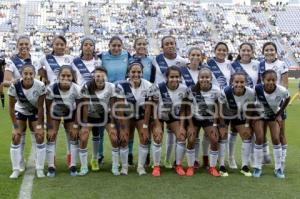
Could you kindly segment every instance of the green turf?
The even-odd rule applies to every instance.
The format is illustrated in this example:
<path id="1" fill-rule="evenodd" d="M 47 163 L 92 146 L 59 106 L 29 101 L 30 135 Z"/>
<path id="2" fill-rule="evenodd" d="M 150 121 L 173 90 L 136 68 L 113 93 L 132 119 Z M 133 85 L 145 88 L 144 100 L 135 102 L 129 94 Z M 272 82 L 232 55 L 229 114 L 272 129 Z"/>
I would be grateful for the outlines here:
<path id="1" fill-rule="evenodd" d="M 65 162 L 65 138 L 64 133 L 60 131 L 57 149 L 57 176 L 52 179 L 47 178 L 34 180 L 33 191 L 33 198 L 100 198 L 120 198 L 125 199 L 156 198 L 171 199 L 182 198 L 243 198 L 266 198 L 271 199 L 275 198 L 286 199 L 300 198 L 300 179 L 300 170 L 299 166 L 300 158 L 300 139 L 298 127 L 300 108 L 300 100 L 288 107 L 287 133 L 288 145 L 288 151 L 286 171 L 287 178 L 283 180 L 276 179 L 273 175 L 273 165 L 264 166 L 264 174 L 261 179 L 247 178 L 239 174 L 237 170 L 230 170 L 230 176 L 227 178 L 214 178 L 206 173 L 202 168 L 194 177 L 179 177 L 171 170 L 163 169 L 161 178 L 154 178 L 150 175 L 152 169 L 148 169 L 148 175 L 140 177 L 136 173 L 135 168 L 129 170 L 129 176 L 113 176 L 110 172 L 111 162 L 110 145 L 105 134 L 105 162 L 100 172 L 94 173 L 90 172 L 86 177 L 70 177 Z M 1 156 L 0 185 L 0 198 L 16 198 L 19 190 L 22 179 L 14 180 L 8 179 L 11 169 L 9 156 L 10 134 L 10 124 L 7 120 L 7 113 L 0 112 L 1 126 L 0 151 Z M 291 95 L 295 93 L 297 88 L 297 81 L 291 79 L 290 84 L 290 89 Z M 240 163 L 239 153 L 240 149 L 240 139 L 238 139 L 237 153 L 236 155 L 238 163 Z M 135 142 L 134 154 L 135 162 L 137 161 L 137 142 Z M 27 145 L 27 155 L 29 148 Z M 91 149 L 91 143 L 88 148 Z"/>

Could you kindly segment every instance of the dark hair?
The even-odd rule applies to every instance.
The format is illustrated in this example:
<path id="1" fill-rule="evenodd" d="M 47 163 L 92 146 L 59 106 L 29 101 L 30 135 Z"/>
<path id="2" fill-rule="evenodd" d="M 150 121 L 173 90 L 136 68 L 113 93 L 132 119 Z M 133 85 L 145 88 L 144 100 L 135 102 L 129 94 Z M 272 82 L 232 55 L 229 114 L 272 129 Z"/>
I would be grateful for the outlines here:
<path id="1" fill-rule="evenodd" d="M 53 39 L 51 47 L 52 46 L 53 47 L 54 42 L 58 39 L 62 40 L 65 45 L 67 45 L 67 42 L 64 36 L 60 35 L 59 36 L 55 36 Z M 52 50 L 51 54 L 54 54 L 54 50 Z"/>
<path id="2" fill-rule="evenodd" d="M 164 36 L 161 40 L 161 48 L 163 48 L 163 44 L 164 40 L 168 38 L 172 38 L 175 42 L 176 45 L 176 38 L 170 35 L 166 36 Z"/>
<path id="3" fill-rule="evenodd" d="M 92 72 L 94 73 L 98 71 L 100 72 L 104 72 L 107 76 L 107 70 L 103 67 L 95 67 L 94 71 Z"/>
<path id="4" fill-rule="evenodd" d="M 264 54 L 264 52 L 265 48 L 269 45 L 272 45 L 274 47 L 276 54 L 277 52 L 277 47 L 275 43 L 273 42 L 268 42 L 264 43 L 264 44 L 262 48 L 262 54 Z"/>
<path id="5" fill-rule="evenodd" d="M 277 80 L 277 74 L 275 70 L 269 69 L 270 70 L 265 70 L 262 74 L 262 80 L 264 80 L 266 76 L 266 75 L 270 74 L 274 74 Z"/>
<path id="6" fill-rule="evenodd" d="M 197 81 L 197 82 L 191 89 L 192 92 L 197 92 L 195 93 L 200 92 L 200 87 L 201 89 L 199 81 Z M 202 67 L 199 71 L 198 76 L 198 80 L 199 78 L 200 74 L 205 71 L 208 71 L 210 74 L 212 78 L 212 71 L 207 67 Z"/>
<path id="7" fill-rule="evenodd" d="M 60 67 L 58 74 L 58 80 L 60 75 L 64 69 L 70 70 L 72 75 L 72 82 L 76 83 L 76 74 L 72 67 L 73 66 L 68 65 L 64 65 Z"/>
<path id="8" fill-rule="evenodd" d="M 120 41 L 123 46 L 123 42 L 122 39 L 118 36 L 114 36 L 110 38 L 112 39 L 109 40 L 109 45 L 115 40 L 116 40 Z"/>
<path id="9" fill-rule="evenodd" d="M 253 53 L 254 52 L 254 48 L 252 44 L 248 42 L 243 42 L 239 47 L 239 51 L 240 51 L 244 45 L 248 45 L 251 49 Z M 236 59 L 236 61 L 242 60 L 241 59 L 240 53 L 239 53 Z"/>
<path id="10" fill-rule="evenodd" d="M 169 76 L 171 71 L 177 71 L 179 74 L 180 77 L 182 75 L 181 72 L 180 68 L 176 66 L 171 66 L 169 67 L 168 67 L 165 73 L 165 77 L 168 77 Z"/>
<path id="11" fill-rule="evenodd" d="M 22 35 L 18 37 L 17 41 L 17 45 L 18 45 L 21 39 L 25 39 L 29 41 L 30 44 L 30 40 L 29 36 L 25 35 Z"/>
<path id="12" fill-rule="evenodd" d="M 142 63 L 138 60 L 134 60 L 130 61 L 128 66 L 127 68 L 127 72 L 126 73 L 128 77 L 128 75 L 131 70 L 133 66 L 138 65 L 139 65 L 143 73 L 143 67 Z"/>
<path id="13" fill-rule="evenodd" d="M 147 39 L 144 37 L 137 37 L 134 41 L 133 47 L 136 48 L 137 41 L 141 39 L 144 39 L 146 42 L 147 44 Z"/>
<path id="14" fill-rule="evenodd" d="M 247 75 L 243 72 L 236 72 L 232 74 L 230 78 L 230 86 L 232 84 L 235 77 L 238 76 L 244 76 L 246 82 L 247 80 Z"/>
<path id="15" fill-rule="evenodd" d="M 216 50 L 220 45 L 224 45 L 226 48 L 228 52 L 229 50 L 228 45 L 224 42 L 218 42 L 215 46 L 214 51 L 216 51 Z"/>
<path id="16" fill-rule="evenodd" d="M 95 93 L 95 91 L 97 87 L 95 81 L 94 77 L 92 80 L 91 80 L 86 84 L 89 92 L 89 94 L 94 95 Z M 107 76 L 107 70 L 103 67 L 95 67 L 95 71 L 94 69 L 93 74 L 97 72 L 102 72 L 106 74 Z"/>
<path id="17" fill-rule="evenodd" d="M 34 72 L 34 74 L 36 74 L 35 67 L 31 64 L 27 63 L 23 65 L 21 69 L 21 74 L 22 74 L 25 68 L 31 68 Z"/>

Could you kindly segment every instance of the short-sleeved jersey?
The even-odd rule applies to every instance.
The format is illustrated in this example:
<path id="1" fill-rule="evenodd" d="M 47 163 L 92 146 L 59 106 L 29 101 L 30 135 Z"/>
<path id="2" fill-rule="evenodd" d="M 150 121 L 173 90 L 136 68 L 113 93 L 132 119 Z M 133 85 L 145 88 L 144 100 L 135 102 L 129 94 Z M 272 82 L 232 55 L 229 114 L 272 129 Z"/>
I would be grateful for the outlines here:
<path id="1" fill-rule="evenodd" d="M 274 114 L 276 114 L 279 110 L 282 103 L 290 96 L 288 90 L 284 87 L 280 85 L 276 85 L 276 88 L 273 93 L 269 94 L 264 91 L 264 95 L 267 102 L 273 113 Z M 263 117 L 267 119 L 268 118 L 271 116 L 273 116 L 263 104 L 262 100 L 261 100 L 256 91 L 256 98 L 258 105 L 258 106 L 263 108 L 263 114 L 262 112 Z M 256 86 L 260 86 L 260 83 L 259 85 Z"/>
<path id="2" fill-rule="evenodd" d="M 63 91 L 59 89 L 60 94 L 60 98 L 58 95 L 57 97 L 62 99 L 64 104 L 66 105 L 73 110 L 77 109 L 76 108 L 76 100 L 80 100 L 82 97 L 81 90 L 80 86 L 75 83 L 72 82 L 70 89 L 67 91 Z M 58 83 L 53 83 L 47 87 L 47 92 L 46 99 L 49 100 L 53 100 L 52 104 L 53 103 L 62 103 L 58 101 L 57 101 L 56 97 L 55 99 L 54 88 L 53 90 L 55 84 L 57 84 Z"/>
<path id="3" fill-rule="evenodd" d="M 38 80 L 34 79 L 34 82 L 31 88 L 27 89 L 22 88 L 24 94 L 31 106 L 38 108 L 38 98 L 41 96 L 46 94 L 46 89 L 44 83 Z M 28 109 L 30 109 L 27 103 L 20 102 L 17 91 L 15 87 L 15 84 L 11 84 L 11 85 L 8 91 L 8 95 L 14 97 L 15 97 L 16 101 L 17 101 L 15 105 L 15 110 L 23 114 L 24 115 L 30 115 L 34 114 Z"/>
<path id="4" fill-rule="evenodd" d="M 223 74 L 225 79 L 224 80 L 219 78 L 219 79 L 216 78 L 216 74 L 215 76 L 213 69 L 212 72 L 212 76 L 213 76 L 212 80 L 212 84 L 215 85 L 217 85 L 221 88 L 219 89 L 224 89 L 225 82 L 220 82 L 222 81 L 226 81 L 226 83 L 227 87 L 230 83 L 230 80 L 231 76 L 234 72 L 234 71 L 231 66 L 231 62 L 229 60 L 225 60 L 225 62 L 221 63 L 215 61 L 219 68 L 222 73 Z M 211 69 L 211 66 L 208 65 L 210 69 Z"/>
<path id="5" fill-rule="evenodd" d="M 269 63 L 265 62 L 265 70 L 269 70 L 270 69 L 274 70 L 277 74 L 277 84 L 282 85 L 282 75 L 288 72 L 288 66 L 282 61 L 277 59 L 275 62 Z"/>
<path id="6" fill-rule="evenodd" d="M 191 93 L 189 88 L 182 84 L 179 84 L 178 88 L 174 90 L 167 88 L 167 90 L 172 102 L 168 104 L 164 103 L 163 100 L 162 95 L 160 91 L 159 87 L 160 86 L 155 84 L 151 86 L 147 95 L 154 101 L 156 101 L 158 105 L 158 110 L 157 108 L 159 120 L 160 119 L 167 121 L 171 119 L 171 118 L 175 116 L 179 116 L 182 103 L 184 99 L 188 100 L 188 101 L 192 102 L 193 98 L 192 93 Z"/>
<path id="7" fill-rule="evenodd" d="M 188 67 L 186 67 L 193 80 L 194 83 L 196 84 L 198 80 L 199 71 L 201 70 L 192 70 Z M 186 84 L 186 82 L 184 76 L 183 78 L 183 73 L 181 78 L 182 80 L 182 82 L 185 86 Z"/>
<path id="8" fill-rule="evenodd" d="M 103 89 L 101 90 L 96 90 L 93 96 L 89 91 L 88 86 L 89 83 L 87 83 L 82 87 L 81 91 L 83 98 L 85 98 L 89 99 L 89 105 L 88 112 L 88 116 L 94 118 L 99 118 L 101 117 L 109 111 L 110 107 L 109 108 L 110 100 L 111 98 L 116 97 L 115 86 L 114 84 L 107 82 L 105 82 L 105 85 Z"/>
<path id="9" fill-rule="evenodd" d="M 259 76 L 259 61 L 255 60 L 251 60 L 251 62 L 247 64 L 240 63 L 240 64 L 242 67 L 244 71 L 236 70 L 233 71 L 236 72 L 243 72 L 245 71 L 250 79 L 251 79 L 253 83 L 253 87 L 252 87 L 253 89 L 256 84 L 257 84 Z M 249 84 L 246 86 L 251 87 Z M 235 68 L 233 67 L 232 67 L 233 69 Z"/>
<path id="10" fill-rule="evenodd" d="M 177 67 L 185 66 L 187 64 L 187 60 L 183 58 L 178 55 L 177 55 L 175 59 L 169 59 L 164 56 L 164 58 L 168 66 L 168 67 L 173 66 L 179 66 Z M 154 83 L 157 84 L 158 84 L 165 81 L 165 75 L 162 73 L 160 68 L 155 58 L 154 57 L 153 62 L 152 62 L 155 68 L 155 79 Z"/>
<path id="11" fill-rule="evenodd" d="M 54 83 L 57 79 L 58 73 L 58 69 L 57 71 L 53 71 L 50 66 L 46 58 L 46 56 L 43 56 L 40 61 L 40 65 L 43 66 L 47 73 L 48 80 L 50 83 L 50 84 Z M 67 65 L 72 66 L 73 56 L 69 55 L 57 56 L 53 55 L 53 56 L 60 67 L 64 65 Z"/>
<path id="12" fill-rule="evenodd" d="M 254 104 L 255 100 L 255 94 L 254 90 L 248 87 L 245 87 L 246 90 L 242 96 L 236 96 L 233 92 L 233 88 L 230 89 L 229 88 L 231 87 L 226 87 L 224 90 L 223 89 L 219 98 L 219 101 L 222 105 L 223 103 L 223 109 L 224 107 L 223 114 L 225 116 L 237 116 L 229 119 L 239 119 L 243 120 L 246 119 L 245 116 L 247 108 L 247 104 L 248 106 L 250 103 Z M 228 97 L 225 92 L 228 88 L 230 90 L 231 95 L 233 95 L 236 106 L 234 109 L 231 105 L 233 103 L 232 98 L 228 98 Z"/>
<path id="13" fill-rule="evenodd" d="M 89 72 L 90 74 L 94 71 L 96 67 L 100 67 L 102 63 L 100 59 L 96 59 L 94 58 L 91 60 L 83 60 L 81 59 L 86 68 Z M 73 59 L 72 66 L 76 73 L 77 80 L 77 84 L 81 86 L 82 86 L 90 80 L 90 79 L 83 75 L 83 74 L 77 66 L 75 64 Z"/>
<path id="14" fill-rule="evenodd" d="M 21 66 L 18 70 L 18 68 L 14 63 L 11 58 L 7 58 L 5 62 L 6 62 L 5 70 L 8 71 L 12 72 L 13 76 L 13 79 L 17 79 L 21 78 Z M 35 68 L 36 75 L 38 71 L 41 67 L 40 63 L 39 63 L 38 59 L 34 58 L 36 57 L 31 57 L 31 63 Z M 25 61 L 22 59 L 19 60 L 24 64 L 25 64 Z"/>
<path id="15" fill-rule="evenodd" d="M 193 115 L 197 120 L 212 119 L 213 119 L 215 115 L 214 115 L 217 110 L 216 107 L 220 93 L 221 92 L 218 86 L 214 85 L 213 85 L 209 91 L 200 91 L 202 98 L 202 100 L 197 100 L 195 96 L 200 95 L 196 93 L 193 93 L 193 100 L 192 111 Z"/>

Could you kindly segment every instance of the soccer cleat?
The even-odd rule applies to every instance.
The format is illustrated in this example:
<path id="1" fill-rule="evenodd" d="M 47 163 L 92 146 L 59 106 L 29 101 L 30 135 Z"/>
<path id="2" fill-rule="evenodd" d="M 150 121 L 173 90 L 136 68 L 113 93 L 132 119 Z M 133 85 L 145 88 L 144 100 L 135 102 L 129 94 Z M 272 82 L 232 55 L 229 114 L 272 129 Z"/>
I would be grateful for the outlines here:
<path id="1" fill-rule="evenodd" d="M 175 169 L 176 173 L 180 176 L 185 176 L 185 174 L 186 174 L 181 165 L 176 165 Z"/>
<path id="2" fill-rule="evenodd" d="M 247 177 L 251 177 L 252 175 L 248 166 L 243 166 L 241 170 L 240 171 L 243 175 Z"/>
<path id="3" fill-rule="evenodd" d="M 194 169 L 197 170 L 200 168 L 200 164 L 199 161 L 195 161 L 194 164 Z"/>
<path id="4" fill-rule="evenodd" d="M 70 176 L 74 176 L 73 177 L 77 176 L 77 170 L 75 166 L 71 166 L 69 170 L 70 170 Z"/>
<path id="5" fill-rule="evenodd" d="M 122 167 L 121 170 L 120 175 L 124 175 L 122 176 L 128 175 L 128 167 Z"/>
<path id="6" fill-rule="evenodd" d="M 22 172 L 26 171 L 25 170 L 26 162 L 24 158 L 20 161 L 20 167 L 19 171 Z"/>
<path id="7" fill-rule="evenodd" d="M 71 161 L 71 155 L 69 152 L 66 156 L 66 163 L 68 167 L 70 167 Z"/>
<path id="8" fill-rule="evenodd" d="M 208 156 L 203 156 L 203 168 L 205 169 L 209 168 L 209 160 Z"/>
<path id="9" fill-rule="evenodd" d="M 266 165 L 273 163 L 272 162 L 271 156 L 269 155 L 264 155 L 263 160 L 263 164 Z"/>
<path id="10" fill-rule="evenodd" d="M 229 168 L 233 169 L 237 169 L 238 168 L 234 157 L 229 157 L 229 162 L 228 160 L 229 164 Z"/>
<path id="11" fill-rule="evenodd" d="M 186 172 L 186 176 L 193 176 L 194 174 L 194 167 L 188 167 L 188 168 Z"/>
<path id="12" fill-rule="evenodd" d="M 209 167 L 208 171 L 209 173 L 210 174 L 215 177 L 220 177 L 221 175 L 217 170 L 215 167 Z"/>
<path id="13" fill-rule="evenodd" d="M 90 162 L 91 168 L 91 170 L 94 171 L 99 171 L 99 165 L 97 160 L 93 159 L 92 158 Z"/>
<path id="14" fill-rule="evenodd" d="M 98 164 L 100 165 L 104 164 L 104 156 L 102 155 L 100 155 L 98 159 Z"/>
<path id="15" fill-rule="evenodd" d="M 221 165 L 219 171 L 221 176 L 224 177 L 228 177 L 229 175 L 227 171 L 227 170 L 223 164 L 222 167 Z"/>
<path id="16" fill-rule="evenodd" d="M 138 172 L 139 176 L 146 175 L 147 174 L 144 167 L 138 167 L 137 170 L 137 174 Z"/>
<path id="17" fill-rule="evenodd" d="M 14 170 L 12 174 L 11 174 L 9 178 L 12 179 L 17 179 L 19 177 L 20 173 L 20 171 L 18 170 Z"/>
<path id="18" fill-rule="evenodd" d="M 85 168 L 81 167 L 80 170 L 81 171 L 77 174 L 80 176 L 84 176 L 87 175 L 89 170 L 87 169 L 89 168 Z"/>
<path id="19" fill-rule="evenodd" d="M 254 170 L 252 176 L 256 178 L 257 178 L 261 177 L 262 173 L 262 169 L 254 168 Z"/>
<path id="20" fill-rule="evenodd" d="M 164 165 L 165 168 L 170 169 L 173 167 L 170 161 L 169 160 L 165 160 Z"/>
<path id="21" fill-rule="evenodd" d="M 54 167 L 49 167 L 48 170 L 47 176 L 50 177 L 55 177 L 56 172 Z"/>
<path id="22" fill-rule="evenodd" d="M 128 166 L 133 167 L 134 166 L 133 159 L 133 154 L 129 153 L 131 154 L 128 154 Z"/>
<path id="23" fill-rule="evenodd" d="M 148 153 L 146 158 L 145 167 L 148 167 L 150 164 L 150 154 Z"/>
<path id="24" fill-rule="evenodd" d="M 38 178 L 44 178 L 45 176 L 43 169 L 40 169 L 36 170 L 37 179 Z"/>
<path id="25" fill-rule="evenodd" d="M 275 168 L 274 173 L 277 178 L 284 179 L 285 177 L 284 173 L 283 173 L 282 169 L 278 169 L 276 170 Z"/>
<path id="26" fill-rule="evenodd" d="M 152 176 L 157 177 L 161 176 L 160 175 L 160 167 L 158 166 L 154 166 L 152 173 Z"/>
<path id="27" fill-rule="evenodd" d="M 111 171 L 113 175 L 117 176 L 121 175 L 120 174 L 118 167 L 115 167 L 113 166 Z"/>

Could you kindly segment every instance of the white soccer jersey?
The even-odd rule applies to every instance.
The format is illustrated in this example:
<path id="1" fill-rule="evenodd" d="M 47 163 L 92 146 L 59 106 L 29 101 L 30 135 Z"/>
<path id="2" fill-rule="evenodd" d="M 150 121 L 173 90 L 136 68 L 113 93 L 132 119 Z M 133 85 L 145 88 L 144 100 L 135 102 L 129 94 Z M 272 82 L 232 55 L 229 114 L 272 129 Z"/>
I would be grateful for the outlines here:
<path id="1" fill-rule="evenodd" d="M 28 89 L 25 89 L 22 87 L 23 92 L 30 104 L 36 108 L 38 107 L 38 104 L 37 104 L 39 96 L 41 96 L 46 94 L 46 89 L 44 83 L 38 80 L 34 79 L 34 82 L 32 87 Z M 32 113 L 28 110 L 29 106 L 25 103 L 20 102 L 14 83 L 13 85 L 12 83 L 8 91 L 8 95 L 14 97 L 15 97 L 16 101 L 17 101 L 15 105 L 15 110 L 23 114 L 24 115 L 32 115 Z"/>
<path id="2" fill-rule="evenodd" d="M 231 76 L 234 72 L 234 71 L 231 66 L 231 62 L 229 60 L 225 60 L 225 62 L 221 63 L 220 63 L 216 61 L 215 61 L 219 68 L 223 74 L 225 78 L 227 85 L 227 87 L 230 83 L 230 80 Z M 213 85 L 217 85 L 221 88 L 219 89 L 223 89 L 219 83 L 218 82 L 212 70 L 212 83 Z"/>
<path id="3" fill-rule="evenodd" d="M 49 65 L 48 60 L 47 62 L 46 56 L 43 56 L 40 61 L 40 65 L 46 70 L 48 79 L 51 85 L 53 83 L 57 80 L 58 71 L 56 71 L 54 72 Z M 73 58 L 74 57 L 70 55 L 56 56 L 53 55 L 53 56 L 60 67 L 64 65 L 67 65 L 72 66 Z"/>
<path id="4" fill-rule="evenodd" d="M 179 84 L 179 87 L 175 90 L 171 90 L 167 88 L 168 93 L 172 101 L 172 104 L 169 104 L 165 105 L 158 85 L 153 85 L 151 86 L 147 95 L 152 98 L 152 99 L 158 103 L 158 110 L 157 108 L 159 120 L 160 119 L 166 121 L 171 120 L 170 115 L 175 116 L 173 115 L 178 115 L 180 111 L 180 109 L 183 99 L 187 99 L 192 102 L 193 98 L 192 93 L 191 93 L 189 88 L 182 84 Z"/>
<path id="5" fill-rule="evenodd" d="M 191 70 L 191 69 L 187 67 L 188 70 L 195 84 L 196 84 L 198 80 L 199 70 Z M 186 84 L 184 77 L 182 75 L 181 80 L 182 78 L 182 82 L 185 86 Z"/>
<path id="6" fill-rule="evenodd" d="M 247 104 L 256 102 L 255 101 L 255 94 L 254 90 L 248 87 L 245 87 L 246 91 L 245 92 L 242 96 L 237 96 L 233 94 L 234 98 L 234 100 L 237 106 L 237 110 L 234 110 L 230 108 L 230 100 L 232 99 L 228 99 L 223 89 L 219 98 L 219 102 L 224 105 L 223 108 L 224 108 L 223 112 L 225 116 L 233 116 L 238 110 L 239 116 L 238 114 L 239 119 L 245 119 L 244 116 L 243 116 L 246 110 L 247 106 Z M 242 116 L 244 117 L 239 117 Z M 232 89 L 233 91 L 233 88 Z"/>
<path id="7" fill-rule="evenodd" d="M 188 62 L 187 60 L 183 58 L 178 55 L 177 55 L 175 59 L 167 59 L 165 56 L 164 58 L 168 66 L 168 67 L 173 66 L 179 66 L 177 67 L 185 66 Z M 154 58 L 152 62 L 152 63 L 155 67 L 156 70 L 155 75 L 155 84 L 158 84 L 165 81 L 165 75 L 163 74 L 162 73 L 160 68 L 156 60 L 156 58 Z"/>
<path id="8" fill-rule="evenodd" d="M 136 101 L 136 105 L 141 106 L 145 103 L 145 98 L 147 97 L 147 93 L 149 89 L 152 85 L 150 82 L 144 79 L 141 79 L 141 83 L 139 87 L 137 88 L 131 87 L 130 85 L 130 88 L 134 97 Z M 125 98 L 126 103 L 129 104 L 129 102 L 127 101 L 124 89 L 120 84 L 119 82 L 117 85 L 117 89 L 118 97 L 123 98 Z M 126 80 L 129 82 L 129 79 Z"/>
<path id="9" fill-rule="evenodd" d="M 74 110 L 76 109 L 76 100 L 78 100 L 82 98 L 81 90 L 80 86 L 75 83 L 72 82 L 70 89 L 67 91 L 63 91 L 59 89 L 61 99 L 62 99 L 64 104 L 65 104 Z M 47 87 L 47 94 L 46 99 L 51 100 L 53 100 L 53 102 L 56 102 L 56 99 L 54 99 L 55 95 L 54 94 L 53 87 L 55 83 L 53 83 Z"/>
<path id="10" fill-rule="evenodd" d="M 277 59 L 275 62 L 271 63 L 269 63 L 265 62 L 265 69 L 267 70 L 271 69 L 275 71 L 277 74 L 277 84 L 282 85 L 282 81 L 281 76 L 286 73 L 288 72 L 288 66 L 282 61 Z"/>
<path id="11" fill-rule="evenodd" d="M 100 67 L 102 64 L 101 60 L 99 59 L 92 58 L 94 59 L 90 60 L 82 60 L 82 62 L 83 62 L 87 69 L 90 73 L 90 74 L 94 71 L 96 67 Z M 82 74 L 78 68 L 74 63 L 75 62 L 72 62 L 72 66 L 76 73 L 77 80 L 77 84 L 81 86 L 83 86 L 87 81 L 83 76 Z"/>
<path id="12" fill-rule="evenodd" d="M 221 92 L 218 86 L 214 85 L 213 85 L 211 89 L 208 91 L 201 91 L 201 95 L 202 95 L 206 105 L 207 105 L 207 109 L 203 110 L 202 102 L 198 102 L 195 97 L 195 93 L 193 96 L 194 96 L 193 99 L 192 112 L 194 117 L 199 120 L 208 119 L 212 119 L 213 114 L 209 114 L 209 117 L 205 117 L 208 111 L 210 113 L 215 113 L 216 109 L 217 102 Z"/>
<path id="13" fill-rule="evenodd" d="M 253 89 L 257 83 L 259 75 L 259 63 L 260 65 L 259 61 L 255 60 L 251 60 L 251 62 L 247 64 L 240 63 L 240 64 L 244 70 L 248 75 L 251 79 L 253 83 Z M 239 71 L 234 71 L 237 72 L 241 72 Z M 250 88 L 250 85 L 246 85 L 249 86 Z"/>
<path id="14" fill-rule="evenodd" d="M 115 89 L 115 85 L 111 83 L 107 82 L 105 82 L 105 87 L 101 90 L 95 91 L 95 95 L 90 95 L 89 91 L 88 90 L 87 85 L 84 85 L 81 91 L 84 98 L 89 98 L 89 102 L 88 115 L 90 117 L 96 118 L 100 118 L 102 116 L 103 112 L 103 107 L 101 106 L 105 106 L 104 109 L 104 110 L 108 112 L 110 108 L 109 106 L 110 104 L 110 99 L 114 97 L 116 97 Z M 95 101 L 93 101 L 90 99 L 94 97 L 98 98 L 97 99 L 97 103 L 95 105 Z"/>
<path id="15" fill-rule="evenodd" d="M 22 78 L 21 77 L 20 71 L 17 68 L 16 66 L 11 59 L 12 58 L 8 58 L 7 60 L 6 58 L 6 63 L 5 70 L 12 72 L 13 76 L 14 81 L 16 79 Z M 38 71 L 41 67 L 39 60 L 33 57 L 31 57 L 32 64 L 35 68 L 35 69 L 36 75 Z M 25 61 L 21 59 L 20 59 L 23 64 L 25 63 Z"/>
<path id="16" fill-rule="evenodd" d="M 290 96 L 288 90 L 284 87 L 280 85 L 276 85 L 276 88 L 274 92 L 270 94 L 269 94 L 264 91 L 264 94 L 268 104 L 269 104 L 269 106 L 272 110 L 275 115 L 278 111 L 279 111 L 281 103 L 285 100 Z M 256 92 L 256 99 L 258 103 L 258 105 L 264 109 L 263 113 L 263 117 L 266 118 L 270 114 L 265 108 L 262 103 L 262 101 L 260 101 Z"/>

